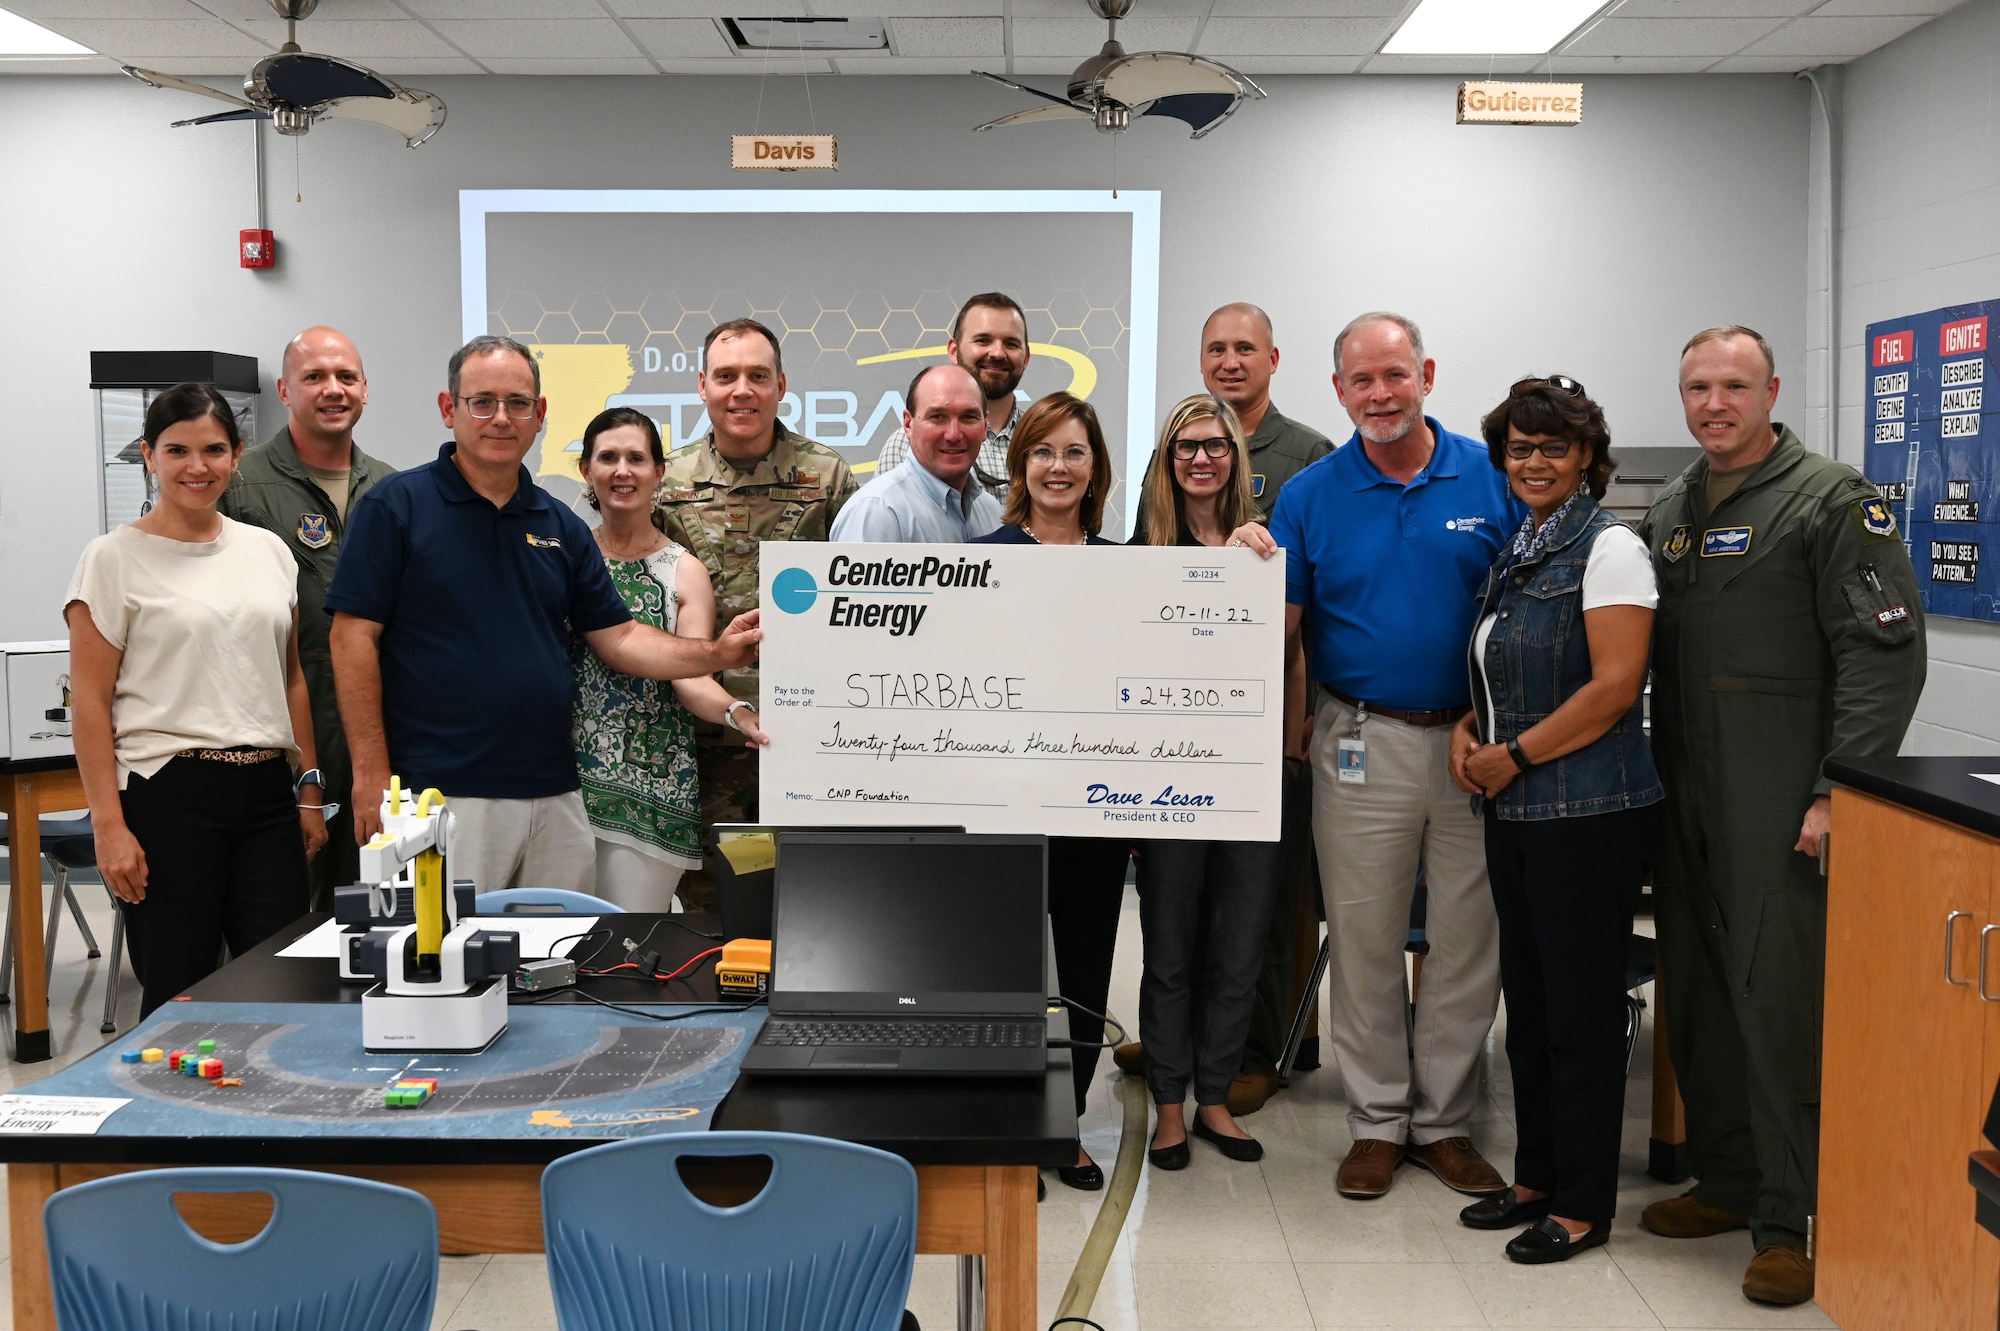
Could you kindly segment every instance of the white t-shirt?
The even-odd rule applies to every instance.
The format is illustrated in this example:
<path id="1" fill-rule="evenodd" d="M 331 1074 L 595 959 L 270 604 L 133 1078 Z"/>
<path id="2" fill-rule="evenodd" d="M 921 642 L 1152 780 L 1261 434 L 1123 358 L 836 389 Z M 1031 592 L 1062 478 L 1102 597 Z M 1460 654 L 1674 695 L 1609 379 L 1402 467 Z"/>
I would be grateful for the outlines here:
<path id="1" fill-rule="evenodd" d="M 1592 545 L 1581 584 L 1581 609 L 1585 612 L 1607 605 L 1637 605 L 1654 610 L 1658 601 L 1657 583 L 1648 550 L 1638 534 L 1622 523 L 1602 531 Z M 1489 612 L 1478 625 L 1473 642 L 1473 658 L 1478 664 L 1480 687 L 1486 704 L 1484 715 L 1490 720 L 1493 713 L 1492 698 L 1485 667 L 1487 643 L 1497 617 Z M 1482 738 L 1491 742 L 1490 734 Z"/>
<path id="2" fill-rule="evenodd" d="M 198 544 L 162 537 L 125 525 L 92 541 L 83 552 L 64 602 L 84 602 L 98 631 L 123 654 L 113 692 L 111 718 L 120 790 L 133 772 L 149 778 L 182 749 L 244 747 L 297 749 L 286 701 L 286 654 L 296 599 L 297 566 L 280 538 L 261 528 L 225 519 L 218 540 Z"/>

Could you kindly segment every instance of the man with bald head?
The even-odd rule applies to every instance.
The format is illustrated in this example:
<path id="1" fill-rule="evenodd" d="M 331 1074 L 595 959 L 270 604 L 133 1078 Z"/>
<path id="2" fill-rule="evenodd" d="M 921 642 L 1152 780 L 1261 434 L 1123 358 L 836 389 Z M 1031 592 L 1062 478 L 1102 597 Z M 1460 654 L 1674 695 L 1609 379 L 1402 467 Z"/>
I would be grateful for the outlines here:
<path id="1" fill-rule="evenodd" d="M 1203 326 L 1200 355 L 1202 379 L 1212 393 L 1234 407 L 1245 433 L 1252 466 L 1252 491 L 1259 515 L 1268 518 L 1284 483 L 1303 468 L 1332 451 L 1332 443 L 1322 433 L 1282 415 L 1272 403 L 1270 384 L 1281 358 L 1269 316 L 1253 303 L 1236 302 L 1219 307 Z"/>
<path id="2" fill-rule="evenodd" d="M 351 783 L 349 753 L 337 706 L 329 644 L 331 620 L 322 603 L 338 557 L 346 517 L 363 493 L 394 470 L 356 447 L 352 436 L 369 396 L 361 356 L 346 335 L 325 326 L 302 331 L 285 346 L 276 390 L 288 413 L 287 423 L 264 445 L 246 451 L 219 505 L 225 516 L 268 529 L 284 540 L 298 564 L 298 648 L 311 702 L 322 791 L 345 792 Z M 328 821 L 328 845 L 308 864 L 312 909 L 330 909 L 332 888 L 356 881 L 360 869 L 349 809 L 343 809 Z"/>

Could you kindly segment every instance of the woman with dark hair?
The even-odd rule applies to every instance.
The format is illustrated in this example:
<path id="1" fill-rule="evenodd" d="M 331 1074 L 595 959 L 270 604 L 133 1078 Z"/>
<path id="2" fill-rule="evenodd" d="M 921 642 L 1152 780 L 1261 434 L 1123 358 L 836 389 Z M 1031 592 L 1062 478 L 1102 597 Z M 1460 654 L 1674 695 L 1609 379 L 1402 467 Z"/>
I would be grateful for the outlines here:
<path id="1" fill-rule="evenodd" d="M 573 734 L 585 808 L 595 835 L 597 893 L 631 911 L 666 912 L 684 870 L 702 865 L 699 791 L 691 715 L 741 731 L 750 746 L 767 744 L 754 704 L 733 699 L 712 675 L 664 682 L 624 675 L 610 668 L 578 638 L 572 654 L 578 685 Z M 603 516 L 595 535 L 615 587 L 635 619 L 679 636 L 708 640 L 712 635 L 716 601 L 705 567 L 652 525 L 653 499 L 664 469 L 664 449 L 655 421 L 631 407 L 616 407 L 600 412 L 585 428 L 580 466 L 587 502 Z"/>
<path id="2" fill-rule="evenodd" d="M 1158 1110 L 1148 1158 L 1157 1169 L 1180 1170 L 1191 1162 L 1189 1130 L 1235 1161 L 1260 1160 L 1263 1147 L 1237 1124 L 1227 1107 L 1228 1092 L 1240 1069 L 1283 862 L 1282 842 L 1150 840 L 1140 846 L 1138 883 L 1144 954 L 1140 991 L 1140 1017 L 1148 1086 Z M 1237 415 L 1227 403 L 1207 393 L 1182 399 L 1170 412 L 1145 478 L 1148 529 L 1134 536 L 1132 544 L 1222 547 L 1237 527 L 1254 517 L 1247 446 Z M 1198 1108 L 1190 1130 L 1183 1105 L 1191 1083 Z"/>
<path id="3" fill-rule="evenodd" d="M 1615 1208 L 1626 1061 L 1625 961 L 1634 912 L 1663 793 L 1640 720 L 1657 588 L 1648 552 L 1635 533 L 1598 505 L 1614 467 L 1603 413 L 1575 379 L 1556 375 L 1521 380 L 1481 423 L 1491 458 L 1530 515 L 1489 573 L 1469 653 L 1474 708 L 1452 734 L 1450 769 L 1456 782 L 1483 804 L 1489 877 L 1496 908 L 1518 1131 L 1514 1186 L 1462 1209 L 1462 1224 L 1487 1230 L 1533 1222 L 1504 1246 L 1509 1259 L 1528 1264 L 1560 1261 L 1607 1241 Z"/>
<path id="4" fill-rule="evenodd" d="M 1018 417 L 1008 450 L 1009 492 L 1002 526 L 973 542 L 1073 546 L 1115 544 L 1099 534 L 1114 472 L 1098 415 L 1089 403 L 1064 391 L 1037 400 Z M 1107 1005 L 1130 843 L 1118 838 L 1050 837 L 1048 855 L 1048 901 L 1059 994 L 1070 1002 L 1070 1031 L 1081 1046 L 1071 1050 L 1077 1116 L 1082 1117 L 1101 1050 L 1089 1047 L 1102 1039 L 1100 1015 Z M 1091 1192 L 1103 1188 L 1103 1171 L 1080 1145 L 1076 1165 L 1057 1169 L 1061 1182 Z"/>
<path id="5" fill-rule="evenodd" d="M 63 612 L 71 633 L 75 749 L 94 828 L 98 868 L 124 912 L 130 956 L 144 991 L 143 1016 L 213 971 L 223 944 L 240 956 L 307 909 L 306 863 L 327 840 L 309 703 L 297 652 L 296 564 L 277 535 L 221 516 L 216 506 L 240 459 L 242 446 L 233 412 L 219 391 L 185 382 L 161 393 L 146 410 L 140 451 L 160 497 L 140 518 L 88 543 L 71 581 Z"/>

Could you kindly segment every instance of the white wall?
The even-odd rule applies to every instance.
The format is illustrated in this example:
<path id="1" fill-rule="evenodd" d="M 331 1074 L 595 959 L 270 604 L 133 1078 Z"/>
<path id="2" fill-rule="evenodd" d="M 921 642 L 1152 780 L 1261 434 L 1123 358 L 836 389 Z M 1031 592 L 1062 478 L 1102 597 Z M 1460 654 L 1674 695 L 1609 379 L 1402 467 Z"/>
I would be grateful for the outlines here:
<path id="1" fill-rule="evenodd" d="M 1843 100 L 1840 456 L 1858 466 L 1862 449 L 1864 399 L 1863 346 L 1867 323 L 1960 302 L 2000 298 L 2000 101 L 2000 0 L 1974 0 L 1847 67 Z M 1935 617 L 1928 624 L 1931 657 L 1928 684 L 1904 749 L 1917 754 L 2000 753 L 2000 627 Z"/>
<path id="2" fill-rule="evenodd" d="M 1786 75 L 1592 77 L 1587 123 L 1579 129 L 1455 127 L 1452 78 L 1273 78 L 1270 96 L 1199 144 L 1165 124 L 1143 123 L 1117 145 L 1118 183 L 1163 191 L 1161 403 L 1197 387 L 1194 350 L 1201 319 L 1218 303 L 1249 298 L 1272 312 L 1284 356 L 1274 393 L 1283 410 L 1338 436 L 1347 430 L 1328 384 L 1330 335 L 1354 312 L 1389 305 L 1420 320 L 1440 367 L 1435 414 L 1466 433 L 1516 376 L 1561 370 L 1578 376 L 1606 405 L 1617 440 L 1629 445 L 1685 443 L 1674 387 L 1675 355 L 1689 331 L 1720 321 L 1748 322 L 1773 338 L 1788 382 L 1804 386 L 1808 89 Z M 235 267 L 235 232 L 253 224 L 250 128 L 238 124 L 170 131 L 166 121 L 202 111 L 197 101 L 114 78 L 0 78 L 0 345 L 13 394 L 0 449 L 0 641 L 58 633 L 61 590 L 96 520 L 90 349 L 199 348 L 258 354 L 268 379 L 285 338 L 314 321 L 344 327 L 364 350 L 374 398 L 359 435 L 367 449 L 400 465 L 424 460 L 443 436 L 431 404 L 458 336 L 456 191 L 462 187 L 826 187 L 817 179 L 732 176 L 725 135 L 748 129 L 760 96 L 757 81 L 705 78 L 435 79 L 451 120 L 431 144 L 411 153 L 378 129 L 325 124 L 299 144 L 304 203 L 293 202 L 293 143 L 270 137 L 269 215 L 280 242 L 280 268 L 257 274 Z M 1017 95 L 967 79 L 838 78 L 813 81 L 813 120 L 842 138 L 838 187 L 1109 187 L 1113 144 L 1080 125 L 1031 126 L 973 136 L 971 125 L 1016 107 Z M 761 125 L 805 129 L 804 91 L 794 78 L 764 87 Z"/>

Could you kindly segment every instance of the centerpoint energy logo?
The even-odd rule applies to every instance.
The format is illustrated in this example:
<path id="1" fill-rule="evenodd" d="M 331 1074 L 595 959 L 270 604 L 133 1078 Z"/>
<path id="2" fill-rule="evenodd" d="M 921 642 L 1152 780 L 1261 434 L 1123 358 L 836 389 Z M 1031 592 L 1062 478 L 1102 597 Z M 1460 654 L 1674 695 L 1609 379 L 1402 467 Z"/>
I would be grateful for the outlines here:
<path id="1" fill-rule="evenodd" d="M 830 591 L 828 627 L 885 628 L 892 637 L 915 635 L 929 607 L 915 601 L 861 600 L 870 597 L 928 597 L 935 589 L 987 588 L 993 561 L 929 556 L 919 560 L 857 560 L 839 554 L 830 561 L 826 575 L 830 586 L 844 589 L 837 593 Z M 813 609 L 822 590 L 810 570 L 795 566 L 780 570 L 772 580 L 772 602 L 783 614 L 798 615 Z"/>

